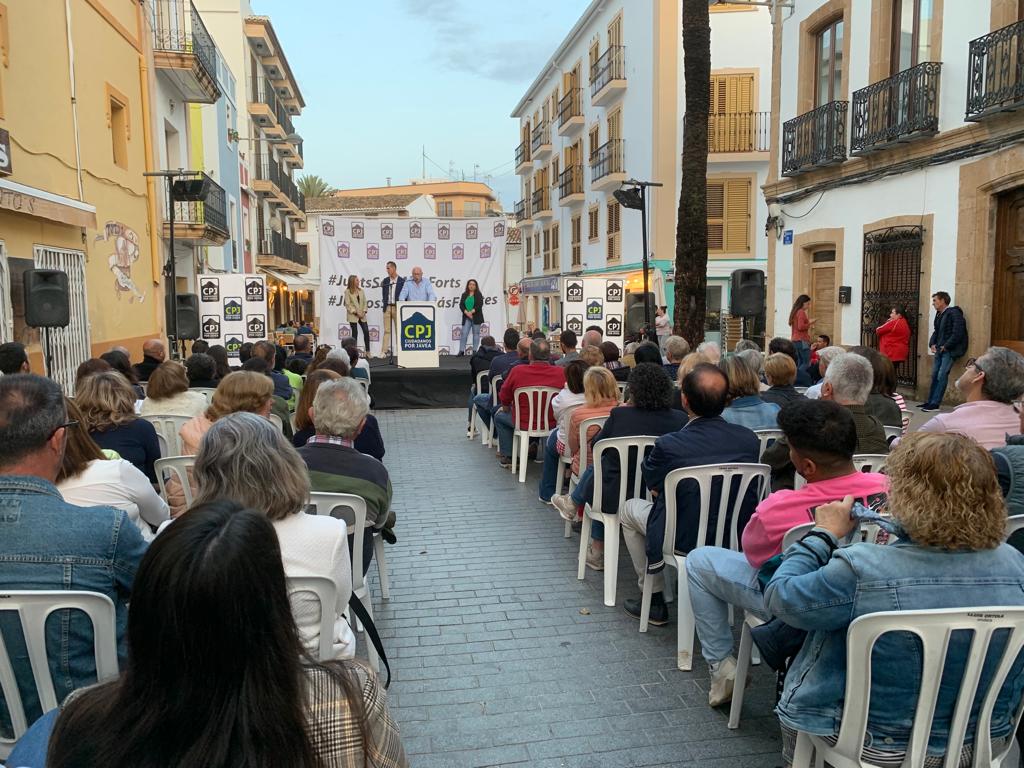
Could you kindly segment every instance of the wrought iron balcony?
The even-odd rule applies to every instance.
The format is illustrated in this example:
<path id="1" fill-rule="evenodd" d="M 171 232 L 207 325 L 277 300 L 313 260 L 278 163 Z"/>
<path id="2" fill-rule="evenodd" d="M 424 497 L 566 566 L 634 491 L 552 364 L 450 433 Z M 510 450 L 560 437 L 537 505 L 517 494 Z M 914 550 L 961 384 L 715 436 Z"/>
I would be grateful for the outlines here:
<path id="1" fill-rule="evenodd" d="M 276 266 L 285 268 L 295 271 L 305 271 L 308 267 L 308 249 L 306 245 L 297 243 L 281 233 L 265 227 L 260 232 L 260 240 L 258 254 L 258 259 L 264 261 L 267 266 Z M 287 264 L 282 264 L 282 260 Z"/>
<path id="2" fill-rule="evenodd" d="M 515 164 L 517 169 L 517 173 L 521 173 L 532 167 L 532 159 L 529 142 L 524 141 L 517 146 L 515 153 Z"/>
<path id="3" fill-rule="evenodd" d="M 852 123 L 851 154 L 858 155 L 923 136 L 934 134 L 938 129 L 939 87 L 942 64 L 937 62 L 925 62 L 853 93 L 852 105 Z"/>
<path id="4" fill-rule="evenodd" d="M 782 142 L 782 176 L 792 176 L 812 169 L 844 162 L 847 153 L 846 134 L 846 121 L 849 102 L 839 101 L 828 103 L 784 123 Z"/>
<path id="5" fill-rule="evenodd" d="M 521 222 L 530 219 L 530 200 L 520 200 L 515 203 L 515 217 L 517 222 Z"/>
<path id="6" fill-rule="evenodd" d="M 1024 21 L 1020 21 L 972 41 L 969 47 L 968 86 L 966 120 L 975 121 L 996 113 L 1024 108 Z"/>
<path id="7" fill-rule="evenodd" d="M 548 186 L 544 185 L 534 191 L 532 197 L 532 214 L 534 218 L 550 216 L 552 212 L 550 198 L 550 190 Z"/>
<path id="8" fill-rule="evenodd" d="M 573 165 L 561 172 L 558 180 L 559 198 L 559 202 L 563 204 L 583 199 L 584 189 L 583 169 L 581 165 Z"/>
<path id="9" fill-rule="evenodd" d="M 294 133 L 294 128 L 288 111 L 278 96 L 273 83 L 262 77 L 258 77 L 250 81 L 249 106 L 249 111 L 255 122 L 270 135 L 281 140 Z"/>
<path id="10" fill-rule="evenodd" d="M 558 131 L 561 136 L 571 132 L 575 129 L 583 126 L 584 120 L 582 109 L 582 91 L 577 87 L 567 92 L 559 101 L 558 108 L 559 127 Z"/>
<path id="11" fill-rule="evenodd" d="M 282 172 L 279 164 L 271 155 L 264 153 L 258 153 L 254 155 L 254 161 L 256 172 L 255 182 L 267 182 L 277 189 L 271 189 L 268 185 L 256 183 L 254 186 L 257 192 L 263 192 L 276 195 L 276 190 L 281 190 L 282 184 L 281 180 Z"/>
<path id="12" fill-rule="evenodd" d="M 770 112 L 729 112 L 708 114 L 708 153 L 731 153 L 766 152 L 770 150 Z"/>
<path id="13" fill-rule="evenodd" d="M 203 201 L 174 201 L 174 235 L 176 239 L 203 245 L 221 246 L 231 237 L 228 222 L 225 190 L 205 173 L 198 172 L 186 178 L 200 182 L 207 193 Z M 169 198 L 165 200 L 164 213 L 163 234 L 165 238 L 170 236 L 170 203 Z"/>
<path id="14" fill-rule="evenodd" d="M 591 98 L 594 103 L 600 105 L 606 103 L 616 93 L 625 87 L 625 47 L 618 45 L 609 47 L 597 60 L 591 67 L 590 74 Z"/>
<path id="15" fill-rule="evenodd" d="M 606 179 L 613 178 L 615 174 L 624 174 L 624 141 L 620 139 L 610 139 L 593 153 L 590 160 L 591 174 L 591 183 L 596 184 Z"/>
<path id="16" fill-rule="evenodd" d="M 551 136 L 550 123 L 545 121 L 538 123 L 532 132 L 531 141 L 532 154 L 536 157 L 551 151 Z"/>
<path id="17" fill-rule="evenodd" d="M 165 73 L 177 86 L 186 102 L 205 103 L 214 103 L 222 96 L 217 81 L 217 49 L 198 12 L 190 0 L 153 0 L 152 12 L 154 61 L 156 68 Z"/>

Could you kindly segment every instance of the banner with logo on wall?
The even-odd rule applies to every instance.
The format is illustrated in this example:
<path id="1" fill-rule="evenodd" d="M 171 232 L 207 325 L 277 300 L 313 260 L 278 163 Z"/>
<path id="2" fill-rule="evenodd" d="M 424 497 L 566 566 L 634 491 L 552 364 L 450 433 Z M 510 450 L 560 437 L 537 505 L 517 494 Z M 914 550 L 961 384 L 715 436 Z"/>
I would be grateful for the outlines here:
<path id="1" fill-rule="evenodd" d="M 616 343 L 622 349 L 624 340 L 625 300 L 625 281 L 620 279 L 592 278 L 579 277 L 565 279 L 563 283 L 563 305 L 564 327 L 581 337 L 587 327 L 596 326 L 602 329 L 605 339 Z"/>
<path id="2" fill-rule="evenodd" d="M 384 336 L 382 282 L 387 276 L 386 263 L 394 260 L 399 275 L 409 280 L 414 267 L 421 267 L 425 279 L 431 282 L 437 297 L 437 349 L 441 355 L 459 352 L 463 316 L 459 309 L 459 302 L 468 280 L 476 280 L 484 297 L 481 336 L 490 334 L 499 337 L 507 326 L 504 276 L 506 225 L 504 220 L 491 217 L 458 219 L 410 219 L 322 217 L 320 223 L 321 295 L 321 340 L 335 346 L 352 334 L 344 305 L 343 296 L 349 276 L 356 275 L 366 296 L 371 356 L 381 356 Z M 358 329 L 357 342 L 363 347 L 363 333 Z"/>
<path id="3" fill-rule="evenodd" d="M 217 274 L 199 276 L 200 320 L 201 338 L 212 346 L 219 344 L 225 346 L 229 358 L 237 359 L 243 343 L 268 339 L 267 314 L 267 292 L 264 276 L 259 274 Z"/>

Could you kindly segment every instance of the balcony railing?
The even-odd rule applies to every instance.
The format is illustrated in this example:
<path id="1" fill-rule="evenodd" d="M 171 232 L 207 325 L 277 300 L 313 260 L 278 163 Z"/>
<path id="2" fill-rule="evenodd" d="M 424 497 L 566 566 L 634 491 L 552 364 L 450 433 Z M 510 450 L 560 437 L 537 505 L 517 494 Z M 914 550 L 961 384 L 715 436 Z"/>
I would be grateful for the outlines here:
<path id="1" fill-rule="evenodd" d="M 565 94 L 558 102 L 559 127 L 562 127 L 572 119 L 583 116 L 582 109 L 582 104 L 581 89 L 575 88 Z"/>
<path id="2" fill-rule="evenodd" d="M 938 129 L 939 86 L 942 63 L 925 62 L 855 92 L 852 101 L 852 121 L 851 154 L 861 154 L 919 136 L 934 134 Z"/>
<path id="3" fill-rule="evenodd" d="M 295 133 L 290 115 L 286 108 L 278 97 L 273 83 L 265 78 L 258 77 L 250 81 L 250 100 L 255 103 L 264 104 L 270 107 L 276 121 L 287 136 Z"/>
<path id="4" fill-rule="evenodd" d="M 551 138 L 550 123 L 546 122 L 541 122 L 532 130 L 531 146 L 534 153 L 538 152 L 538 149 L 542 146 L 551 144 Z"/>
<path id="5" fill-rule="evenodd" d="M 816 167 L 821 167 L 843 162 L 847 155 L 846 132 L 846 122 L 849 102 L 839 101 L 828 103 L 784 123 L 782 142 L 783 147 L 782 172 L 783 176 L 791 176 Z"/>
<path id="6" fill-rule="evenodd" d="M 571 195 L 578 194 L 583 194 L 584 190 L 583 175 L 583 169 L 581 165 L 573 165 L 561 172 L 558 179 L 559 199 L 562 200 Z"/>
<path id="7" fill-rule="evenodd" d="M 592 98 L 613 80 L 625 79 L 624 54 L 625 46 L 611 46 L 603 53 L 591 67 L 590 76 L 591 94 Z"/>
<path id="8" fill-rule="evenodd" d="M 201 180 L 207 194 L 203 201 L 174 201 L 174 218 L 176 227 L 191 228 L 210 228 L 226 239 L 229 235 L 225 190 L 204 172 L 198 172 L 187 178 L 193 180 Z M 165 220 L 170 221 L 169 198 L 165 203 Z"/>
<path id="9" fill-rule="evenodd" d="M 624 172 L 624 141 L 620 139 L 610 139 L 593 153 L 590 159 L 591 175 L 591 182 L 594 183 L 611 174 Z"/>
<path id="10" fill-rule="evenodd" d="M 256 179 L 264 181 L 268 181 L 275 185 L 278 189 L 282 189 L 281 177 L 283 175 L 279 164 L 268 154 L 258 152 L 255 156 Z"/>
<path id="11" fill-rule="evenodd" d="M 708 114 L 708 153 L 726 153 L 767 152 L 770 148 L 770 112 L 742 112 L 730 113 L 722 113 Z"/>
<path id="12" fill-rule="evenodd" d="M 530 218 L 530 201 L 524 199 L 516 202 L 515 207 L 515 216 L 517 223 Z"/>
<path id="13" fill-rule="evenodd" d="M 203 89 L 207 96 L 213 96 L 211 103 L 220 98 L 220 90 L 217 84 L 217 49 L 198 12 L 190 0 L 154 0 L 152 11 L 154 52 L 194 55 L 203 75 Z"/>
<path id="14" fill-rule="evenodd" d="M 525 163 L 531 162 L 530 148 L 528 142 L 524 141 L 518 145 L 515 151 L 515 163 L 517 167 Z"/>
<path id="15" fill-rule="evenodd" d="M 550 194 L 550 190 L 545 184 L 534 191 L 532 197 L 532 210 L 535 216 L 542 211 L 551 211 Z"/>
<path id="16" fill-rule="evenodd" d="M 261 232 L 259 255 L 266 256 L 275 256 L 303 267 L 308 267 L 308 249 L 306 245 L 297 243 L 280 233 L 265 227 Z"/>
<path id="17" fill-rule="evenodd" d="M 1018 109 L 1024 106 L 1024 21 L 1020 21 L 972 41 L 969 48 L 968 89 L 966 115 L 967 120 L 974 121 L 998 112 Z"/>

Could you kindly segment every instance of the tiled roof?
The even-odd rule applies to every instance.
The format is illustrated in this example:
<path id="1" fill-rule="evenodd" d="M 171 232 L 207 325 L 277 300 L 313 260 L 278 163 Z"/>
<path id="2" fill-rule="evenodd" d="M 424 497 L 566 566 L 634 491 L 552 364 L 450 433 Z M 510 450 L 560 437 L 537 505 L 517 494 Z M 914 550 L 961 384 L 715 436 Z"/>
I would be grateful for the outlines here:
<path id="1" fill-rule="evenodd" d="M 306 212 L 331 211 L 354 211 L 371 210 L 375 211 L 394 210 L 403 210 L 420 197 L 419 193 L 406 195 L 381 195 L 367 196 L 327 197 L 307 198 L 305 202 Z"/>
<path id="2" fill-rule="evenodd" d="M 507 229 L 506 241 L 506 245 L 521 245 L 522 241 L 522 233 L 520 229 L 516 227 Z"/>

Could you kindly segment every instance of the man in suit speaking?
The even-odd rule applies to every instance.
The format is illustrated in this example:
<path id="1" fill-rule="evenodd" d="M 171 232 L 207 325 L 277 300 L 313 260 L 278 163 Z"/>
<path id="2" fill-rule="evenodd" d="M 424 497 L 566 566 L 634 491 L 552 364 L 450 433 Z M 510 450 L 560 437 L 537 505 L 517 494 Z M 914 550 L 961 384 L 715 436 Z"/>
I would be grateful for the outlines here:
<path id="1" fill-rule="evenodd" d="M 388 261 L 386 267 L 388 276 L 382 281 L 382 299 L 384 332 L 381 350 L 381 357 L 387 357 L 391 352 L 392 328 L 396 320 L 396 305 L 406 280 L 397 274 L 397 264 L 393 261 Z"/>

